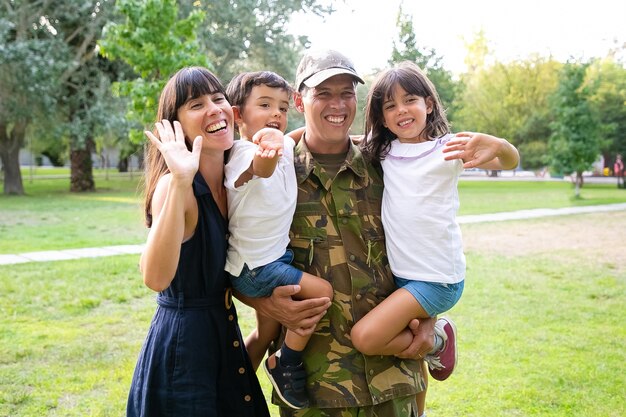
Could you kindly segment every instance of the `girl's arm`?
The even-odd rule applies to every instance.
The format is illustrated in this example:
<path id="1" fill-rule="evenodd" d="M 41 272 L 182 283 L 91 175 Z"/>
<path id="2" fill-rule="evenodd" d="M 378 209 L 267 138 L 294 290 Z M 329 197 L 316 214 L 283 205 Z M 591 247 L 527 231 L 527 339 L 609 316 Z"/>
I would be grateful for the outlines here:
<path id="1" fill-rule="evenodd" d="M 519 154 L 516 148 L 506 140 L 488 134 L 468 132 L 461 132 L 456 134 L 456 138 L 447 142 L 443 152 L 446 153 L 455 152 L 445 157 L 445 160 L 462 159 L 464 163 L 463 168 L 478 168 L 490 170 L 507 170 L 516 168 L 519 162 Z"/>
<path id="2" fill-rule="evenodd" d="M 153 223 L 147 239 L 146 246 L 140 260 L 140 266 L 145 284 L 155 291 L 162 291 L 170 285 L 176 271 L 180 254 L 181 242 L 193 233 L 197 219 L 197 207 L 194 203 L 191 184 L 198 169 L 202 140 L 200 136 L 194 140 L 192 153 L 187 150 L 182 128 L 178 122 L 174 122 L 174 128 L 167 120 L 156 124 L 159 138 L 147 131 L 146 134 L 152 143 L 163 155 L 171 173 L 164 176 L 158 182 L 151 204 L 153 219 Z"/>

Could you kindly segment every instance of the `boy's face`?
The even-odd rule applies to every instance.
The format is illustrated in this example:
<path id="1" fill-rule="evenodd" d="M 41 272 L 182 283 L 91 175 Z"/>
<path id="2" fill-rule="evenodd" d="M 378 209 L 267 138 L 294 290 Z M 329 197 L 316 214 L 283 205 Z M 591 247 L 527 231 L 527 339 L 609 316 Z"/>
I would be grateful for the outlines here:
<path id="1" fill-rule="evenodd" d="M 287 114 L 289 107 L 289 95 L 287 91 L 279 88 L 274 88 L 263 85 L 253 87 L 249 96 L 246 100 L 243 109 L 235 107 L 235 119 L 241 138 L 251 139 L 256 132 L 263 128 L 268 127 L 277 129 L 284 133 L 287 127 Z"/>

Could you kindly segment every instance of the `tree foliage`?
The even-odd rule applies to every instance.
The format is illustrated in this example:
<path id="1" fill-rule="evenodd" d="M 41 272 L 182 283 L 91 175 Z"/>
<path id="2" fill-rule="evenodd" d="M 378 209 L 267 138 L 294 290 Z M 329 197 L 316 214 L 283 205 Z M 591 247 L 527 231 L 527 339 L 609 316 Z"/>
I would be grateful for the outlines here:
<path id="1" fill-rule="evenodd" d="M 274 71 L 289 80 L 295 77 L 295 70 L 302 50 L 309 45 L 307 36 L 297 37 L 288 33 L 286 28 L 293 13 L 300 12 L 322 16 L 333 11 L 332 3 L 314 0 L 181 0 L 180 8 L 187 13 L 196 6 L 205 12 L 204 22 L 200 27 L 198 35 L 214 71 L 225 84 L 238 72 L 263 69 Z"/>
<path id="2" fill-rule="evenodd" d="M 115 93 L 128 98 L 127 118 L 136 127 L 130 131 L 130 141 L 138 145 L 144 142 L 143 130 L 154 121 L 160 92 L 168 78 L 181 67 L 197 65 L 208 66 L 207 58 L 202 53 L 196 34 L 197 29 L 204 18 L 204 13 L 196 8 L 186 16 L 181 18 L 176 0 L 148 0 L 144 1 L 118 0 L 116 5 L 117 11 L 124 19 L 120 22 L 111 22 L 106 26 L 103 37 L 99 42 L 101 54 L 108 59 L 125 61 L 135 73 L 133 78 L 115 83 Z"/>
<path id="3" fill-rule="evenodd" d="M 614 54 L 610 54 L 607 58 L 595 60 L 588 69 L 585 85 L 589 90 L 588 103 L 597 115 L 604 129 L 602 133 L 605 139 L 606 146 L 602 149 L 608 161 L 612 161 L 616 154 L 626 154 L 626 69 L 623 64 L 617 61 Z"/>
<path id="4" fill-rule="evenodd" d="M 459 123 L 462 129 L 486 132 L 505 137 L 517 145 L 537 141 L 546 142 L 550 133 L 549 124 L 551 115 L 546 98 L 557 88 L 559 63 L 541 57 L 535 56 L 523 61 L 519 60 L 506 64 L 498 62 L 490 66 L 475 66 L 474 72 L 467 73 L 464 77 L 465 88 L 461 98 L 461 107 L 457 114 Z"/>

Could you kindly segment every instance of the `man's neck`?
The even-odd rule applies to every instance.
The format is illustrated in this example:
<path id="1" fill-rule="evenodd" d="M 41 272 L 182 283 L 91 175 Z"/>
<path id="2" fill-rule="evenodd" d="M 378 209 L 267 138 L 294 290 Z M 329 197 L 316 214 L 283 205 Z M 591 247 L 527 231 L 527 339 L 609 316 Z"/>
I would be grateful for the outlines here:
<path id="1" fill-rule="evenodd" d="M 306 144 L 308 149 L 313 153 L 322 154 L 341 154 L 346 152 L 349 148 L 350 140 L 349 136 L 346 135 L 345 141 L 327 141 L 317 137 L 305 131 L 302 136 L 301 140 L 304 140 Z"/>

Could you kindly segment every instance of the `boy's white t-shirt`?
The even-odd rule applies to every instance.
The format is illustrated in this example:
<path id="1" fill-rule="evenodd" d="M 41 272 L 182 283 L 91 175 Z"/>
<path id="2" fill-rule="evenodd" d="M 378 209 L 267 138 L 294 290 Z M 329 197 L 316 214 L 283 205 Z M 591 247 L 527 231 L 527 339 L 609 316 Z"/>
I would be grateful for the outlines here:
<path id="1" fill-rule="evenodd" d="M 292 138 L 285 136 L 283 155 L 279 160 L 273 174 L 268 178 L 254 177 L 244 185 L 235 188 L 234 184 L 241 174 L 249 168 L 258 146 L 247 140 L 236 140 L 230 152 L 229 160 L 225 167 L 225 184 L 228 199 L 229 241 L 225 270 L 234 276 L 239 276 L 245 263 L 251 269 L 268 264 L 284 255 L 289 241 L 289 232 L 296 206 L 297 190 L 293 151 L 295 143 Z"/>
<path id="2" fill-rule="evenodd" d="M 389 152 L 381 162 L 384 173 L 384 190 L 382 204 L 382 217 L 390 266 L 394 275 L 406 279 L 442 283 L 457 283 L 464 279 L 466 266 L 460 227 L 456 220 L 456 214 L 459 207 L 458 179 L 463 169 L 461 159 L 446 161 L 442 152 L 445 143 L 452 138 L 451 134 L 432 141 L 417 143 L 402 143 L 396 139 L 392 141 Z"/>

